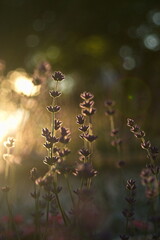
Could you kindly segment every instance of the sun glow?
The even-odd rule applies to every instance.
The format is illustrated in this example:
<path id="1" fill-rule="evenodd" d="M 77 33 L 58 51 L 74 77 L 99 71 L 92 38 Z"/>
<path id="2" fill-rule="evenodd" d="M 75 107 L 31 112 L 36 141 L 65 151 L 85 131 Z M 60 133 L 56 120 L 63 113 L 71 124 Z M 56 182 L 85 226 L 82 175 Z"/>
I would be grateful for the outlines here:
<path id="1" fill-rule="evenodd" d="M 24 110 L 19 109 L 12 113 L 13 114 L 4 111 L 0 111 L 0 141 L 3 141 L 6 136 L 9 135 L 15 134 L 15 133 L 20 125 L 26 120 L 27 116 Z"/>
<path id="2" fill-rule="evenodd" d="M 13 85 L 14 90 L 18 93 L 23 94 L 27 96 L 33 96 L 38 94 L 40 90 L 40 86 L 35 86 L 32 82 L 33 79 L 24 71 L 20 70 L 15 70 L 17 71 L 10 72 L 9 77 L 9 78 Z"/>
<path id="3" fill-rule="evenodd" d="M 39 90 L 39 88 L 32 83 L 31 79 L 28 78 L 24 76 L 20 76 L 16 78 L 15 81 L 15 90 L 19 93 L 21 93 L 27 96 L 32 96 L 36 94 Z"/>

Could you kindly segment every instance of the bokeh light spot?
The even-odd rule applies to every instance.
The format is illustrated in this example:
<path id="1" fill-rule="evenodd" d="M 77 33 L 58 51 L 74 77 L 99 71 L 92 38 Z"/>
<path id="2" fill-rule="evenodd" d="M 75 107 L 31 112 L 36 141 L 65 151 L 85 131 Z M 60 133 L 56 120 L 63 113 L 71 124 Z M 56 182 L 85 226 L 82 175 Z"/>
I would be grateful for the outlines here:
<path id="1" fill-rule="evenodd" d="M 45 28 L 45 22 L 41 19 L 36 19 L 33 23 L 33 28 L 34 30 L 39 32 L 44 30 Z"/>
<path id="2" fill-rule="evenodd" d="M 25 95 L 30 96 L 35 95 L 35 94 L 37 91 L 37 89 L 33 84 L 31 80 L 24 76 L 20 76 L 16 78 L 15 81 L 15 88 L 17 92 L 22 93 Z"/>
<path id="3" fill-rule="evenodd" d="M 132 95 L 128 95 L 128 99 L 131 100 L 133 99 L 133 96 Z"/>
<path id="4" fill-rule="evenodd" d="M 46 56 L 51 60 L 56 60 L 60 55 L 60 49 L 56 46 L 51 46 L 47 49 L 46 54 Z"/>
<path id="5" fill-rule="evenodd" d="M 6 135 L 7 136 L 9 134 L 13 134 L 15 132 L 22 122 L 27 120 L 29 116 L 27 114 L 26 116 L 26 111 L 24 114 L 24 110 L 23 109 L 19 109 L 14 112 L 11 113 L 7 112 L 1 110 L 0 113 L 0 141 L 2 141 Z M 25 116 L 25 119 L 24 117 Z M 27 119 L 26 117 L 27 116 Z"/>
<path id="6" fill-rule="evenodd" d="M 131 55 L 133 51 L 132 50 L 129 46 L 125 45 L 121 47 L 119 53 L 121 57 L 126 57 Z"/>
<path id="7" fill-rule="evenodd" d="M 12 82 L 14 90 L 18 93 L 23 94 L 27 96 L 33 96 L 38 94 L 40 90 L 40 86 L 35 86 L 32 82 L 32 78 L 29 76 L 28 76 L 26 72 L 20 71 L 14 71 L 9 74 L 9 80 Z"/>
<path id="8" fill-rule="evenodd" d="M 124 69 L 129 70 L 133 70 L 136 66 L 136 62 L 134 58 L 132 57 L 128 57 L 130 56 L 124 58 L 124 60 L 123 65 Z"/>
<path id="9" fill-rule="evenodd" d="M 144 38 L 144 43 L 145 47 L 151 50 L 158 50 L 160 44 L 160 40 L 158 36 L 155 34 L 151 34 L 147 36 Z"/>
<path id="10" fill-rule="evenodd" d="M 160 26 L 160 12 L 155 12 L 152 17 L 153 22 L 157 25 Z"/>
<path id="11" fill-rule="evenodd" d="M 97 57 L 103 55 L 106 51 L 107 44 L 105 40 L 99 36 L 91 36 L 93 37 L 89 37 L 89 38 L 84 40 L 81 44 L 80 49 L 81 47 L 82 52 L 86 52 L 85 53 L 92 56 L 93 57 Z"/>
<path id="12" fill-rule="evenodd" d="M 38 36 L 36 35 L 29 35 L 28 37 L 27 35 L 26 42 L 27 46 L 30 47 L 36 47 L 39 43 L 40 41 Z"/>

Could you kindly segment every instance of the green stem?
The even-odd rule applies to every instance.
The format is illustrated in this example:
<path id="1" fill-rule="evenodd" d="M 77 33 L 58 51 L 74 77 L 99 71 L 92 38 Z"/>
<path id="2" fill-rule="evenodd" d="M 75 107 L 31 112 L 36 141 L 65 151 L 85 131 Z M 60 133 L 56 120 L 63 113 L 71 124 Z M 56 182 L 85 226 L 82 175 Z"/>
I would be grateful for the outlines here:
<path id="1" fill-rule="evenodd" d="M 56 182 L 53 183 L 55 195 L 58 207 L 60 211 L 64 222 L 67 227 L 67 225 L 66 214 L 65 214 L 60 202 L 59 197 L 57 191 L 57 189 Z"/>
<path id="2" fill-rule="evenodd" d="M 52 119 L 51 122 L 52 120 L 51 125 L 51 133 L 53 137 L 54 135 L 54 122 L 55 118 L 55 114 L 53 111 L 52 115 Z M 53 98 L 52 102 L 52 106 L 56 105 L 56 98 Z M 56 85 L 55 90 L 56 92 L 58 88 L 58 81 L 56 81 Z"/>
<path id="3" fill-rule="evenodd" d="M 9 172 L 9 164 L 7 160 L 5 163 L 5 180 L 8 185 Z"/>
<path id="4" fill-rule="evenodd" d="M 6 193 L 6 200 L 8 211 L 12 225 L 13 229 L 14 230 L 16 234 L 17 240 L 21 240 L 20 239 L 17 229 L 14 219 L 13 215 L 9 202 L 8 197 L 8 193 Z"/>
<path id="5" fill-rule="evenodd" d="M 118 139 L 116 134 L 114 137 L 114 139 L 116 143 L 116 148 L 119 155 L 119 159 L 120 158 L 120 154 L 121 150 L 120 146 L 117 142 Z M 112 115 L 110 117 L 111 130 L 112 132 L 115 128 L 114 119 Z"/>
<path id="6" fill-rule="evenodd" d="M 129 224 L 128 218 L 126 218 L 126 234 L 128 234 L 128 222 Z"/>
<path id="7" fill-rule="evenodd" d="M 5 180 L 8 185 L 9 183 L 9 172 L 10 164 L 8 160 L 6 160 L 5 165 Z M 11 149 L 7 148 L 7 155 L 10 156 L 10 150 Z M 8 156 L 8 158 L 9 158 L 9 157 Z"/>
<path id="8" fill-rule="evenodd" d="M 74 200 L 71 188 L 70 183 L 68 177 L 68 175 L 67 174 L 63 175 L 65 176 L 66 181 L 69 192 L 71 199 L 71 200 L 73 204 L 74 207 Z"/>
<path id="9" fill-rule="evenodd" d="M 92 178 L 88 178 L 87 181 L 87 188 L 90 189 L 92 180 L 90 179 Z"/>
<path id="10" fill-rule="evenodd" d="M 51 201 L 47 200 L 47 204 L 46 213 L 46 223 L 44 236 L 44 240 L 47 239 L 48 223 L 49 221 L 49 214 L 50 202 Z"/>
<path id="11" fill-rule="evenodd" d="M 36 185 L 34 182 L 34 191 L 36 195 L 35 202 L 35 230 L 36 228 L 35 233 L 35 239 L 39 238 L 37 239 L 39 239 L 40 234 L 41 236 L 40 232 L 40 228 L 39 213 L 39 199 L 40 191 L 38 194 Z"/>
<path id="12" fill-rule="evenodd" d="M 82 190 L 84 183 L 84 178 L 81 178 L 81 183 L 80 190 Z"/>

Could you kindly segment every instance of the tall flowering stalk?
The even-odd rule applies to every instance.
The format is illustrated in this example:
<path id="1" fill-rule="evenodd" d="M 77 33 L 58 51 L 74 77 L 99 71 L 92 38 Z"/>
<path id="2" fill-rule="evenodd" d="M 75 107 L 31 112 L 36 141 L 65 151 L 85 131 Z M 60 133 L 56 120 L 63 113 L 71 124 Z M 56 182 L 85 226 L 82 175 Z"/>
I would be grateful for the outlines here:
<path id="1" fill-rule="evenodd" d="M 81 97 L 83 101 L 80 105 L 81 109 L 81 113 L 77 117 L 77 124 L 81 125 L 80 126 L 79 129 L 81 133 L 79 137 L 83 139 L 84 144 L 83 148 L 79 150 L 79 162 L 77 163 L 77 167 L 75 168 L 74 175 L 82 177 L 81 178 L 81 188 L 82 190 L 83 186 L 87 186 L 89 189 L 91 185 L 91 181 L 92 177 L 96 175 L 97 173 L 98 172 L 93 169 L 92 159 L 93 149 L 93 143 L 97 138 L 98 137 L 93 134 L 93 130 L 92 117 L 96 111 L 94 107 L 94 100 L 93 102 L 94 95 L 89 92 L 84 92 L 79 96 Z"/>
<path id="2" fill-rule="evenodd" d="M 119 158 L 118 161 L 118 165 L 119 167 L 123 167 L 125 163 L 122 159 L 122 149 L 121 144 L 122 146 L 122 140 L 119 135 L 119 130 L 120 129 L 116 128 L 115 121 L 115 110 L 114 105 L 115 107 L 115 102 L 111 100 L 106 100 L 105 102 L 106 112 L 105 110 L 105 115 L 109 118 L 111 131 L 110 135 L 112 138 L 112 143 L 111 141 L 112 146 L 114 146 L 117 150 Z"/>
<path id="3" fill-rule="evenodd" d="M 15 139 L 13 137 L 9 137 L 8 136 L 7 141 L 4 142 L 4 145 L 7 151 L 7 153 L 3 154 L 3 158 L 5 161 L 5 180 L 7 183 L 8 185 L 9 179 L 10 165 L 12 156 L 11 151 L 11 149 L 15 147 Z"/>
<path id="4" fill-rule="evenodd" d="M 159 152 L 158 148 L 152 145 L 151 142 L 145 139 L 146 133 L 137 125 L 133 119 L 129 119 L 128 117 L 127 122 L 127 126 L 131 127 L 130 128 L 130 130 L 134 135 L 134 136 L 140 140 L 141 147 L 145 150 L 147 154 L 147 158 L 149 159 L 149 162 L 146 167 L 154 177 L 156 182 L 156 187 L 154 196 L 158 196 L 160 192 L 159 191 L 159 183 L 160 183 L 158 178 L 159 176 L 160 168 L 158 164 L 157 157 Z"/>
<path id="5" fill-rule="evenodd" d="M 127 193 L 127 195 L 125 199 L 127 204 L 127 208 L 125 208 L 122 212 L 122 213 L 126 220 L 125 235 L 120 235 L 121 239 L 129 239 L 128 233 L 129 235 L 130 233 L 129 223 L 131 223 L 134 219 L 134 213 L 135 215 L 134 209 L 135 203 L 136 185 L 134 180 L 132 179 L 128 180 L 127 181 L 126 187 Z"/>
<path id="6" fill-rule="evenodd" d="M 134 134 L 134 136 L 140 140 L 140 142 L 141 148 L 145 150 L 147 154 L 147 157 L 149 161 L 144 169 L 142 170 L 140 175 L 142 183 L 145 187 L 145 191 L 147 199 L 148 199 L 151 206 L 152 211 L 149 213 L 153 216 L 150 218 L 154 219 L 153 221 L 155 233 L 157 234 L 158 232 L 157 224 L 158 224 L 156 219 L 155 221 L 155 217 L 159 218 L 160 202 L 160 184 L 159 175 L 160 169 L 157 158 L 159 152 L 158 148 L 152 145 L 150 141 L 146 140 L 145 135 L 146 137 L 146 133 L 137 125 L 133 119 L 128 118 L 127 121 L 127 126 L 130 127 L 130 131 Z"/>
<path id="7" fill-rule="evenodd" d="M 62 126 L 62 120 L 61 122 L 58 118 L 57 120 L 57 114 L 61 109 L 61 107 L 57 105 L 57 99 L 61 94 L 62 93 L 58 91 L 58 85 L 60 81 L 64 80 L 64 76 L 61 72 L 57 71 L 52 76 L 53 80 L 56 82 L 55 87 L 55 89 L 50 91 L 50 95 L 52 98 L 52 104 L 48 106 L 47 105 L 47 109 L 51 114 L 51 131 L 47 128 L 42 129 L 42 136 L 45 137 L 46 141 L 44 145 L 48 152 L 48 156 L 45 157 L 44 162 L 44 163 L 48 165 L 49 169 L 48 174 L 47 172 L 46 176 L 52 174 L 53 174 L 53 191 L 55 195 L 56 201 L 63 218 L 63 219 L 66 225 L 67 224 L 68 218 L 60 203 L 58 187 L 57 174 L 59 171 L 59 164 L 64 161 L 64 157 L 70 153 L 70 151 L 66 146 L 70 141 L 71 138 L 69 129 L 66 128 Z M 60 144 L 64 145 L 63 149 L 59 148 Z"/>
<path id="8" fill-rule="evenodd" d="M 19 233 L 17 229 L 16 222 L 15 224 L 14 217 L 10 203 L 9 204 L 8 194 L 10 190 L 10 187 L 8 186 L 4 186 L 6 187 L 2 187 L 1 189 L 5 197 L 5 199 L 7 207 L 10 220 L 11 226 L 11 228 L 15 234 L 16 239 L 19 240 L 20 240 Z"/>
<path id="9" fill-rule="evenodd" d="M 32 193 L 31 191 L 31 197 L 34 199 L 35 203 L 35 211 L 33 215 L 34 216 L 35 224 L 35 239 L 38 239 L 39 238 L 41 233 L 40 230 L 40 219 L 41 215 L 40 208 L 40 189 L 38 189 L 36 182 L 36 181 L 39 176 L 37 168 L 32 168 L 30 172 L 30 177 L 34 185 L 34 189 Z"/>

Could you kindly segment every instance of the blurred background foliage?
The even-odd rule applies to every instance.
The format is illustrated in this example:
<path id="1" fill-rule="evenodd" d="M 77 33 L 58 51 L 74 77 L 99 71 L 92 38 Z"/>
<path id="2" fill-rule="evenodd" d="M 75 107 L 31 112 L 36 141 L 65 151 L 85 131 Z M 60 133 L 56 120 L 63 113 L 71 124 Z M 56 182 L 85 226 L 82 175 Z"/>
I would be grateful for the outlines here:
<path id="1" fill-rule="evenodd" d="M 50 118 L 44 107 L 51 102 L 48 93 L 48 89 L 53 87 L 49 76 L 43 77 L 43 87 L 32 97 L 19 94 L 13 85 L 13 75 L 17 72 L 28 77 L 32 78 L 42 62 L 48 65 L 48 72 L 59 70 L 66 74 L 66 79 L 62 87 L 63 97 L 61 101 L 63 113 L 62 117 L 66 125 L 71 128 L 73 134 L 77 135 L 75 117 L 78 113 L 79 95 L 84 90 L 94 92 L 97 111 L 95 119 L 95 130 L 99 136 L 98 148 L 106 154 L 108 150 L 106 143 L 109 137 L 109 127 L 104 114 L 104 99 L 115 99 L 117 109 L 116 122 L 123 132 L 125 142 L 132 141 L 126 133 L 126 117 L 131 117 L 137 120 L 149 134 L 149 138 L 153 138 L 156 143 L 160 132 L 159 126 L 160 114 L 159 116 L 160 62 L 160 4 L 158 0 L 136 0 L 132 1 L 124 0 L 119 1 L 115 0 L 110 1 L 102 0 L 98 1 L 92 0 L 31 0 L 0 0 L 0 47 L 1 101 L 0 105 L 4 121 L 9 118 L 4 118 L 4 111 L 8 110 L 12 115 L 19 114 L 19 122 L 18 129 L 22 129 L 19 134 L 16 128 L 11 129 L 4 135 L 18 134 L 20 144 L 18 148 L 22 156 L 30 153 L 34 156 L 32 151 L 37 148 L 38 154 L 44 139 L 40 139 L 41 128 L 49 126 Z M 8 124 L 16 126 L 17 119 L 13 125 L 13 117 Z M 77 136 L 74 144 L 81 144 Z M 77 152 L 78 145 L 72 150 Z M 0 129 L 4 129 L 3 123 Z"/>

